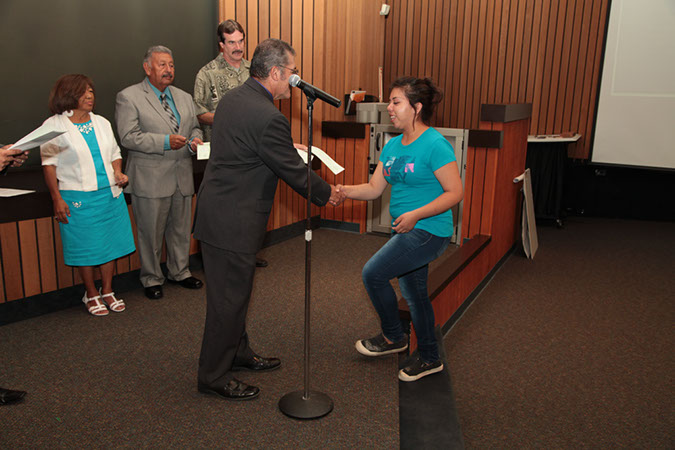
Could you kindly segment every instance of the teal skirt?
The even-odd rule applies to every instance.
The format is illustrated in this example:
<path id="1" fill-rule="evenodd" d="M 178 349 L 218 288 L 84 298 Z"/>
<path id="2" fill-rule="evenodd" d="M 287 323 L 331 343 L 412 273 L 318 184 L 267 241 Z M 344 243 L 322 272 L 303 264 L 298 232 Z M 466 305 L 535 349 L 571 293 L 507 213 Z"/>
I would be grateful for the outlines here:
<path id="1" fill-rule="evenodd" d="M 70 266 L 97 266 L 134 252 L 135 246 L 127 205 L 124 199 L 124 195 L 114 198 L 110 187 L 101 190 L 89 192 L 61 190 L 61 196 L 68 206 L 70 211 L 67 224 L 59 222 L 65 263 Z"/>

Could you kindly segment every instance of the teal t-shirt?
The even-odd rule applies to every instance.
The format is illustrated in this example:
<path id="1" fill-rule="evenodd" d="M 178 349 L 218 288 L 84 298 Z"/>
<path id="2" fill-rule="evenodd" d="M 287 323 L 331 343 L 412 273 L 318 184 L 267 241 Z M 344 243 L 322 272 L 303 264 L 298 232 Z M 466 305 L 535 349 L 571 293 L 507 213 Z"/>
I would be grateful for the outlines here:
<path id="1" fill-rule="evenodd" d="M 391 185 L 390 213 L 394 222 L 400 215 L 426 205 L 434 200 L 444 192 L 440 183 L 434 175 L 434 171 L 456 160 L 452 146 L 440 133 L 433 128 L 429 128 L 410 145 L 402 145 L 402 135 L 392 138 L 386 145 L 380 157 L 383 164 L 383 174 L 385 178 Z M 453 230 L 452 210 L 443 213 L 419 220 L 415 226 L 437 236 L 444 237 L 452 236 Z"/>

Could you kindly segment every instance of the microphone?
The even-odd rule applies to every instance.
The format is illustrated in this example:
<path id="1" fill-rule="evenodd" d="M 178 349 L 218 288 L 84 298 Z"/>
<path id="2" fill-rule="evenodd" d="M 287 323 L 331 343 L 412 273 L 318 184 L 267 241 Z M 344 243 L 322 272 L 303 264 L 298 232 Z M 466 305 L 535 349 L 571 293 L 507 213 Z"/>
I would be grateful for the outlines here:
<path id="1" fill-rule="evenodd" d="M 294 74 L 289 77 L 289 84 L 294 87 L 302 89 L 306 96 L 315 99 L 319 99 L 337 108 L 341 105 L 341 100 L 336 98 L 316 87 L 302 80 L 297 74 Z"/>

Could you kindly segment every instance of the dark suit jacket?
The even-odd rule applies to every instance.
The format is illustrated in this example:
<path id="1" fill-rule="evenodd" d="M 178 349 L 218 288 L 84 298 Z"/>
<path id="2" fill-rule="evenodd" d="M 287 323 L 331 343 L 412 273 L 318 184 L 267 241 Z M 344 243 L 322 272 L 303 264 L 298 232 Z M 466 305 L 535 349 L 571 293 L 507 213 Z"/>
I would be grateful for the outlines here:
<path id="1" fill-rule="evenodd" d="M 254 78 L 249 78 L 244 84 L 228 92 L 219 102 L 214 119 L 210 157 L 198 195 L 194 226 L 194 238 L 221 249 L 243 253 L 256 253 L 262 245 L 279 178 L 283 180 L 296 191 L 306 197 L 307 189 L 307 169 L 294 148 L 289 122 L 275 106 L 268 92 Z M 320 206 L 326 205 L 331 193 L 331 187 L 312 171 L 312 202 Z"/>

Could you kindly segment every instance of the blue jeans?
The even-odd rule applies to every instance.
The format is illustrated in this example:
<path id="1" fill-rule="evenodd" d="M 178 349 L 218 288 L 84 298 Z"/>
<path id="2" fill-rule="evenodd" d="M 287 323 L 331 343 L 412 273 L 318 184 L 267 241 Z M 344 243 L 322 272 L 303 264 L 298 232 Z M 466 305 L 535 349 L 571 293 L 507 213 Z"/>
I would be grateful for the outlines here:
<path id="1" fill-rule="evenodd" d="M 398 276 L 400 289 L 408 304 L 418 341 L 418 348 L 421 359 L 425 362 L 433 362 L 439 359 L 438 346 L 434 332 L 435 319 L 427 288 L 428 264 L 442 254 L 450 243 L 450 237 L 440 237 L 418 228 L 407 233 L 395 234 L 365 265 L 362 272 L 363 283 L 380 318 L 384 336 L 391 341 L 397 342 L 406 337 L 398 313 L 397 296 L 389 281 Z"/>

